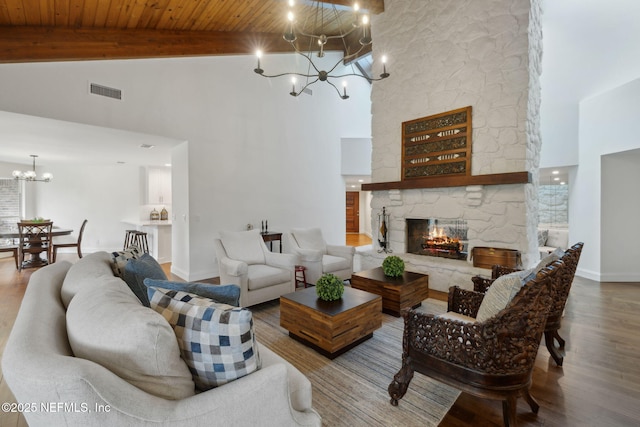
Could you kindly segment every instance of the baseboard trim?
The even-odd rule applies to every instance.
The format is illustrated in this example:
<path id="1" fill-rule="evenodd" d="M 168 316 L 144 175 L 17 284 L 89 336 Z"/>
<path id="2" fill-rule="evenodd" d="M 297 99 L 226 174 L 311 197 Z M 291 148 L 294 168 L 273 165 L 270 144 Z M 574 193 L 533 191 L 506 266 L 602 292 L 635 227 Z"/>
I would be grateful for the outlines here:
<path id="1" fill-rule="evenodd" d="M 601 281 L 601 277 L 600 273 L 599 273 L 589 270 L 578 268 L 575 273 L 577 276 L 596 281 Z"/>
<path id="2" fill-rule="evenodd" d="M 589 270 L 579 268 L 575 271 L 577 276 L 592 280 L 599 282 L 640 282 L 640 273 L 601 273 Z"/>
<path id="3" fill-rule="evenodd" d="M 640 282 L 640 273 L 605 273 L 600 275 L 600 282 Z"/>

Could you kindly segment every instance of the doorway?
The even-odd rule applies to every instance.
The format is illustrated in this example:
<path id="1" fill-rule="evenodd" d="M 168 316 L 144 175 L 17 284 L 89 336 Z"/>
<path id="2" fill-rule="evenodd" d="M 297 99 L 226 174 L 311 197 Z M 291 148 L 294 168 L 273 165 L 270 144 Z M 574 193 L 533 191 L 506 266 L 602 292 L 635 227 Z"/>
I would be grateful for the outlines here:
<path id="1" fill-rule="evenodd" d="M 346 194 L 346 233 L 359 233 L 360 229 L 359 224 L 359 192 L 348 191 Z"/>

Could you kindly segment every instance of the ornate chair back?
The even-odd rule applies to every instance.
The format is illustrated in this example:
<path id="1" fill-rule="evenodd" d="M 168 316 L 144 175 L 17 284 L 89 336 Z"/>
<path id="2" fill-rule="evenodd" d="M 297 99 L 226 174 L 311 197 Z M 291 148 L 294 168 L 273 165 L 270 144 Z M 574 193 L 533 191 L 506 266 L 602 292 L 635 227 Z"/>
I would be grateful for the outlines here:
<path id="1" fill-rule="evenodd" d="M 51 261 L 52 241 L 51 233 L 53 224 L 51 221 L 45 222 L 39 222 L 23 221 L 18 223 L 19 241 L 18 247 L 19 261 L 19 270 L 28 267 L 38 267 L 46 264 Z M 25 255 L 29 253 L 32 257 L 29 263 L 25 263 Z M 40 254 L 45 251 L 47 255 L 46 260 L 40 260 Z"/>

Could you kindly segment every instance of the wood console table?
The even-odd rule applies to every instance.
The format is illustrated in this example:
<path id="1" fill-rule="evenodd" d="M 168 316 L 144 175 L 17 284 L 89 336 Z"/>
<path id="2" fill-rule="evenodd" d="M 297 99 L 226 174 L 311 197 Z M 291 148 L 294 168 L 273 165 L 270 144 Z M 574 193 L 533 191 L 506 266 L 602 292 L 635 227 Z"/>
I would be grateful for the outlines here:
<path id="1" fill-rule="evenodd" d="M 359 289 L 380 295 L 382 299 L 383 312 L 399 317 L 402 309 L 407 308 L 414 308 L 420 306 L 422 301 L 428 298 L 429 294 L 428 275 L 405 271 L 401 277 L 389 277 L 384 275 L 382 267 L 372 269 L 352 274 L 351 281 L 352 288 Z"/>
<path id="2" fill-rule="evenodd" d="M 278 241 L 279 243 L 279 250 L 281 254 L 282 252 L 282 233 L 274 232 L 262 232 L 260 233 L 265 243 L 269 243 L 270 245 L 270 250 L 273 251 L 273 241 Z"/>

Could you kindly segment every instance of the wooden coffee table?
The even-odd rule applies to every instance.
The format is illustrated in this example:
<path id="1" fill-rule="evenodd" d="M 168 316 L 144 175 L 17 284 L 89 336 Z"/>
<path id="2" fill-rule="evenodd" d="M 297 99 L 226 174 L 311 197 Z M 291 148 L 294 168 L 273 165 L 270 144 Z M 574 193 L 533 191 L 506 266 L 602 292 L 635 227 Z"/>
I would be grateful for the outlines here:
<path id="1" fill-rule="evenodd" d="M 372 337 L 374 331 L 382 326 L 382 299 L 378 295 L 363 291 L 346 287 L 340 300 L 330 302 L 322 301 L 317 297 L 315 287 L 311 287 L 296 292 L 280 296 L 280 325 L 289 331 L 291 337 L 305 344 L 327 357 L 332 359 Z"/>
<path id="2" fill-rule="evenodd" d="M 377 294 L 382 297 L 383 312 L 399 317 L 402 309 L 407 308 L 414 308 L 420 306 L 422 301 L 428 298 L 429 292 L 428 275 L 405 271 L 401 277 L 389 277 L 384 275 L 382 267 L 372 269 L 352 274 L 351 281 L 351 286 L 354 288 Z"/>

